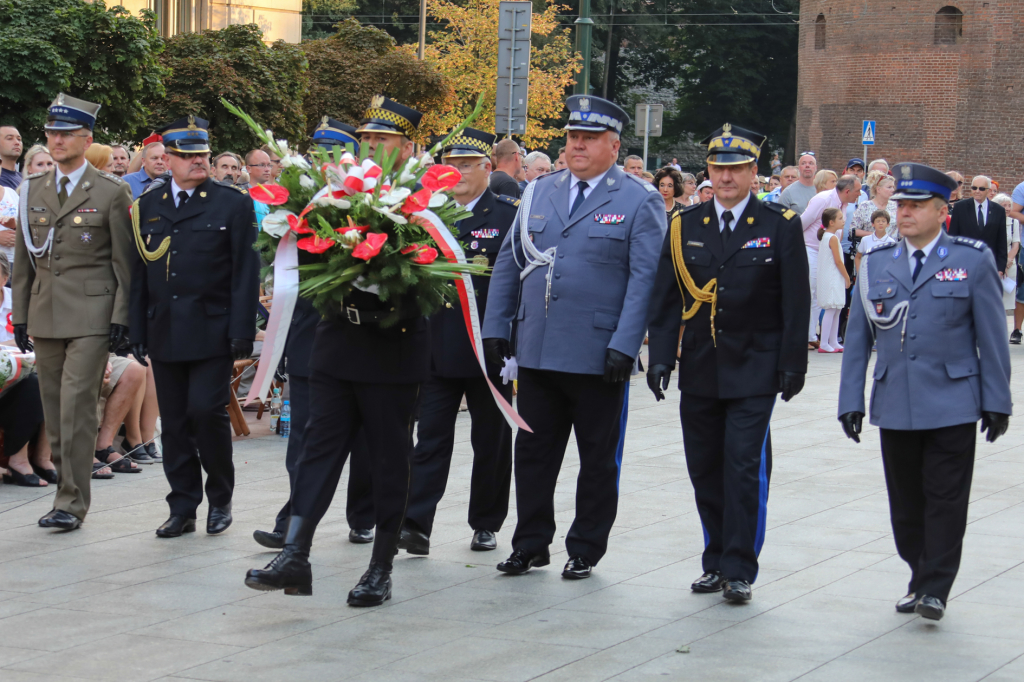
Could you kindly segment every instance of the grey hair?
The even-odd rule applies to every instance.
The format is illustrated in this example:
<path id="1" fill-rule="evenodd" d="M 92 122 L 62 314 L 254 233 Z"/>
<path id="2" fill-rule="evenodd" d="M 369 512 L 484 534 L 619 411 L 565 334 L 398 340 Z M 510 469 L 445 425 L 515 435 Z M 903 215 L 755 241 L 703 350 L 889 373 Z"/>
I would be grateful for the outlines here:
<path id="1" fill-rule="evenodd" d="M 1007 209 L 1007 205 L 1012 204 L 1012 197 L 1005 193 L 1000 192 L 991 200 Z"/>
<path id="2" fill-rule="evenodd" d="M 838 179 L 835 189 L 838 193 L 849 189 L 855 186 L 860 181 L 855 175 L 844 175 Z"/>
<path id="3" fill-rule="evenodd" d="M 887 171 L 891 168 L 890 167 L 888 163 L 885 159 L 881 158 L 873 160 L 869 164 L 869 169 L 870 171 L 870 167 L 879 162 L 884 164 Z"/>
<path id="4" fill-rule="evenodd" d="M 549 156 L 543 152 L 539 151 L 533 151 L 526 155 L 525 162 L 528 165 L 539 159 L 543 160 L 547 164 L 549 173 L 553 169 L 553 165 Z"/>
<path id="5" fill-rule="evenodd" d="M 629 161 L 632 160 L 641 161 L 639 162 L 643 163 L 643 159 L 639 156 L 635 155 L 627 155 L 624 160 L 624 164 Z"/>

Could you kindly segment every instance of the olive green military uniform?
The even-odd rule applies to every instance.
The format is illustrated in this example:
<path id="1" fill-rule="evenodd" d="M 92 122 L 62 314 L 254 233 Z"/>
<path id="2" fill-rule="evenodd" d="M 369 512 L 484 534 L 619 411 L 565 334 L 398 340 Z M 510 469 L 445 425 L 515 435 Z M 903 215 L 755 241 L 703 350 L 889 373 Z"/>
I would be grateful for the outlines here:
<path id="1" fill-rule="evenodd" d="M 27 324 L 27 332 L 33 337 L 47 434 L 61 479 L 53 507 L 84 519 L 90 504 L 90 482 L 97 430 L 97 404 L 107 359 L 111 324 L 127 325 L 132 238 L 130 213 L 131 195 L 128 185 L 114 175 L 99 172 L 87 163 L 84 174 L 61 206 L 55 170 L 31 176 L 22 191 L 27 193 L 27 204 L 19 214 L 19 221 L 26 220 L 34 248 L 43 247 L 53 228 L 49 251 L 34 258 L 28 251 L 22 226 L 18 225 L 13 290 L 13 324 Z"/>

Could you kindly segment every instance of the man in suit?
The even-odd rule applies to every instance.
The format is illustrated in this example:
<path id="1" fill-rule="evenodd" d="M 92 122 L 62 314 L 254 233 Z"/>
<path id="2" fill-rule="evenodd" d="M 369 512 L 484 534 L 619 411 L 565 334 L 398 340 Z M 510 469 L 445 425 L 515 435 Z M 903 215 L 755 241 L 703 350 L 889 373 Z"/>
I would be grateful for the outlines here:
<path id="1" fill-rule="evenodd" d="M 562 574 L 567 579 L 587 578 L 604 554 L 617 509 L 618 471 L 616 457 L 625 387 L 644 338 L 647 307 L 665 229 L 664 204 L 653 185 L 628 174 L 616 165 L 622 130 L 629 118 L 615 103 L 595 97 L 572 96 L 567 99 L 569 114 L 566 154 L 568 169 L 539 178 L 528 187 L 517 221 L 503 243 L 491 280 L 483 334 L 488 359 L 497 367 L 510 355 L 509 342 L 513 320 L 517 323 L 518 400 L 521 415 L 534 432 L 519 430 L 515 446 L 518 523 L 512 541 L 514 551 L 497 569 L 514 576 L 549 563 L 549 546 L 555 534 L 554 490 L 570 432 L 575 429 L 581 465 L 577 483 L 575 519 L 565 538 L 569 557 Z"/>
<path id="2" fill-rule="evenodd" d="M 854 297 L 847 333 L 841 378 L 838 412 L 845 434 L 858 443 L 864 414 L 865 375 L 873 344 L 877 344 L 869 422 L 879 427 L 884 471 L 889 495 L 891 521 L 898 554 L 912 568 L 908 593 L 895 604 L 899 613 L 915 612 L 931 620 L 941 619 L 959 566 L 966 526 L 978 421 L 991 443 L 1007 430 L 1011 412 L 1010 367 L 1000 280 L 989 247 L 977 240 L 943 233 L 949 195 L 956 189 L 955 180 L 928 166 L 905 162 L 892 168 L 897 181 L 897 221 L 902 241 L 876 248 L 867 257 L 867 278 Z"/>
<path id="3" fill-rule="evenodd" d="M 672 223 L 662 251 L 650 316 L 648 386 L 660 401 L 676 362 L 680 320 L 686 320 L 679 362 L 680 413 L 686 459 L 705 539 L 702 575 L 690 588 L 701 593 L 723 592 L 723 597 L 739 604 L 750 600 L 758 569 L 758 557 L 764 538 L 771 467 L 770 420 L 778 392 L 786 402 L 801 391 L 807 369 L 806 334 L 810 313 L 810 294 L 800 216 L 777 203 L 761 203 L 748 189 L 765 136 L 727 124 L 705 139 L 709 174 L 714 188 L 714 200 L 685 209 Z"/>
<path id="4" fill-rule="evenodd" d="M 474 456 L 467 521 L 473 530 L 471 550 L 484 551 L 496 549 L 496 534 L 507 516 L 512 470 L 512 431 L 492 396 L 476 357 L 460 303 L 456 300 L 430 318 L 431 338 L 431 379 L 423 386 L 416 446 L 413 453 L 410 498 L 399 547 L 412 554 L 427 555 L 436 507 L 446 488 L 454 445 L 456 421 L 461 401 L 465 395 L 472 421 L 471 438 Z M 443 161 L 460 171 L 462 180 L 452 189 L 455 200 L 473 214 L 455 224 L 468 261 L 493 266 L 505 237 L 515 218 L 519 200 L 506 196 L 497 197 L 488 190 L 491 148 L 496 135 L 467 127 L 442 150 Z M 490 277 L 473 277 L 480 319 L 484 317 Z M 506 400 L 512 402 L 512 383 L 503 384 L 499 374 L 501 366 L 491 365 L 487 374 Z"/>
<path id="5" fill-rule="evenodd" d="M 291 511 L 290 499 L 298 460 L 302 452 L 310 404 L 310 360 L 315 332 L 321 316 L 307 297 L 299 296 L 296 300 L 284 353 L 289 386 L 289 395 L 291 411 L 291 429 L 287 447 L 285 465 L 290 478 L 289 498 L 278 512 L 273 531 L 256 530 L 253 534 L 254 540 L 262 546 L 273 549 L 282 549 Z M 346 515 L 350 528 L 349 541 L 355 544 L 367 544 L 373 541 L 374 518 L 371 477 L 365 437 L 358 437 L 353 448 L 348 485 Z M 350 144 L 355 155 L 359 155 L 359 142 L 355 127 L 325 116 L 313 135 L 313 141 L 322 149 L 346 148 Z M 308 252 L 298 250 L 299 264 L 310 262 Z"/>
<path id="6" fill-rule="evenodd" d="M 420 386 L 429 376 L 429 328 L 412 293 L 384 302 L 375 293 L 352 288 L 337 309 L 318 323 L 310 360 L 310 412 L 303 449 L 296 469 L 283 551 L 263 569 L 248 570 L 245 582 L 252 590 L 283 590 L 290 595 L 312 595 L 312 576 L 309 554 L 316 527 L 330 506 L 348 454 L 360 430 L 366 435 L 372 478 L 376 530 L 370 565 L 347 598 L 351 606 L 378 606 L 391 598 L 393 561 L 408 500 L 413 417 Z M 411 136 L 415 133 L 423 114 L 387 98 L 375 96 L 358 130 L 361 145 L 368 146 L 371 158 L 380 147 L 387 155 L 398 149 L 396 168 L 400 168 L 415 150 Z M 339 362 L 338 357 L 359 358 L 352 362 Z"/>
<path id="7" fill-rule="evenodd" d="M 129 187 L 118 177 L 92 168 L 83 155 L 92 142 L 92 131 L 100 105 L 60 94 L 49 108 L 45 126 L 48 148 L 56 168 L 29 177 L 21 192 L 27 193 L 16 234 L 12 322 L 16 344 L 25 353 L 34 345 L 47 434 L 60 478 L 53 509 L 38 521 L 41 527 L 71 530 L 79 528 L 90 506 L 90 483 L 97 430 L 97 403 L 109 352 L 118 348 L 127 333 L 131 243 Z"/>
<path id="8" fill-rule="evenodd" d="M 230 420 L 227 413 L 233 360 L 248 358 L 252 353 L 259 288 L 259 260 L 253 245 L 256 238 L 255 215 L 248 192 L 215 181 L 211 176 L 207 122 L 189 115 L 162 128 L 170 177 L 156 180 L 132 208 L 137 252 L 134 259 L 130 335 L 133 355 L 144 366 L 151 361 L 163 426 L 164 471 L 172 490 L 167 496 L 171 516 L 156 530 L 157 537 L 170 538 L 195 531 L 196 511 L 203 498 L 203 469 L 207 474 L 205 489 L 209 504 L 206 533 L 220 534 L 232 524 L 231 505 L 234 483 Z"/>
<path id="9" fill-rule="evenodd" d="M 1008 269 L 1008 259 L 1005 209 L 998 204 L 990 201 L 988 197 L 992 182 L 987 176 L 975 176 L 971 183 L 971 198 L 959 201 L 954 204 L 950 219 L 948 233 L 952 236 L 964 236 L 984 242 L 992 252 L 997 270 L 1001 273 Z"/>

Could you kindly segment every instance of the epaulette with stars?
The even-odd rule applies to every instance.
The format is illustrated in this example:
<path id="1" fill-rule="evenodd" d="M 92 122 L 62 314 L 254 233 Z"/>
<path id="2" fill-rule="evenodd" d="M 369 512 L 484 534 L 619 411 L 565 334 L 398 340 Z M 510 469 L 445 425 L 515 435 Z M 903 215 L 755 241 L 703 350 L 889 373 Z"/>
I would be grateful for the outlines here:
<path id="1" fill-rule="evenodd" d="M 239 187 L 233 184 L 216 180 L 217 179 L 213 179 L 213 183 L 219 186 L 230 189 L 234 190 L 244 195 L 248 195 L 248 190 Z"/>
<path id="2" fill-rule="evenodd" d="M 626 176 L 632 179 L 642 185 L 647 192 L 655 192 L 658 190 L 651 183 L 630 173 L 625 173 Z"/>
<path id="3" fill-rule="evenodd" d="M 500 201 L 509 204 L 514 207 L 518 207 L 520 203 L 520 199 L 506 195 L 497 195 L 496 198 Z"/>
<path id="4" fill-rule="evenodd" d="M 951 238 L 954 243 L 974 248 L 982 251 L 987 245 L 982 241 L 963 236 L 952 236 Z"/>
<path id="5" fill-rule="evenodd" d="M 125 181 L 120 177 L 108 172 L 102 171 L 98 171 L 98 174 L 102 177 L 108 180 L 113 182 L 118 185 L 123 184 Z"/>
<path id="6" fill-rule="evenodd" d="M 762 202 L 762 206 L 779 214 L 787 221 L 791 220 L 798 215 L 797 213 L 782 206 L 782 205 L 775 202 Z"/>
<path id="7" fill-rule="evenodd" d="M 151 183 L 147 187 L 140 196 L 144 196 L 156 189 L 165 185 L 170 177 L 170 173 L 166 173 L 153 179 Z"/>
<path id="8" fill-rule="evenodd" d="M 875 245 L 868 253 L 871 254 L 892 248 L 896 247 L 898 244 L 898 242 L 893 241 L 890 241 Z"/>
<path id="9" fill-rule="evenodd" d="M 35 173 L 28 176 L 27 179 L 30 180 L 38 178 L 43 176 L 47 174 L 48 171 L 40 171 L 42 172 Z"/>

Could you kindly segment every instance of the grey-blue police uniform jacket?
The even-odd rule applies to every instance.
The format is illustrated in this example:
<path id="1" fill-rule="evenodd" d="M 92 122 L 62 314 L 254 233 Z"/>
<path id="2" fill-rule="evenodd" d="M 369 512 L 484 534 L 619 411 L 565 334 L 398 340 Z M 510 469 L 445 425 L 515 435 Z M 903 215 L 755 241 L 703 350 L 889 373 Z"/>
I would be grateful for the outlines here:
<path id="1" fill-rule="evenodd" d="M 512 320 L 517 319 L 516 357 L 520 367 L 583 374 L 603 374 L 608 347 L 636 358 L 645 335 L 647 306 L 653 287 L 666 227 L 664 201 L 653 186 L 613 166 L 569 219 L 571 175 L 567 169 L 537 178 L 528 215 L 523 215 L 524 206 L 504 241 L 491 277 L 482 337 L 510 339 Z M 546 266 L 536 268 L 520 283 L 525 261 L 520 236 L 520 220 L 525 218 L 533 245 L 541 252 L 556 246 L 548 307 L 545 311 Z"/>
<path id="2" fill-rule="evenodd" d="M 910 255 L 914 249 L 904 240 L 874 249 L 867 257 L 867 300 L 879 315 L 888 315 L 898 303 L 909 300 L 904 337 L 902 322 L 889 329 L 877 329 L 877 350 L 869 422 L 881 428 L 901 430 L 925 430 L 976 422 L 984 411 L 1011 414 L 1010 366 L 1001 283 L 991 251 L 982 242 L 963 237 L 950 237 L 943 231 L 914 283 L 911 278 Z M 864 412 L 865 375 L 872 348 L 872 326 L 866 317 L 859 292 L 855 290 L 846 333 L 838 413 Z"/>

